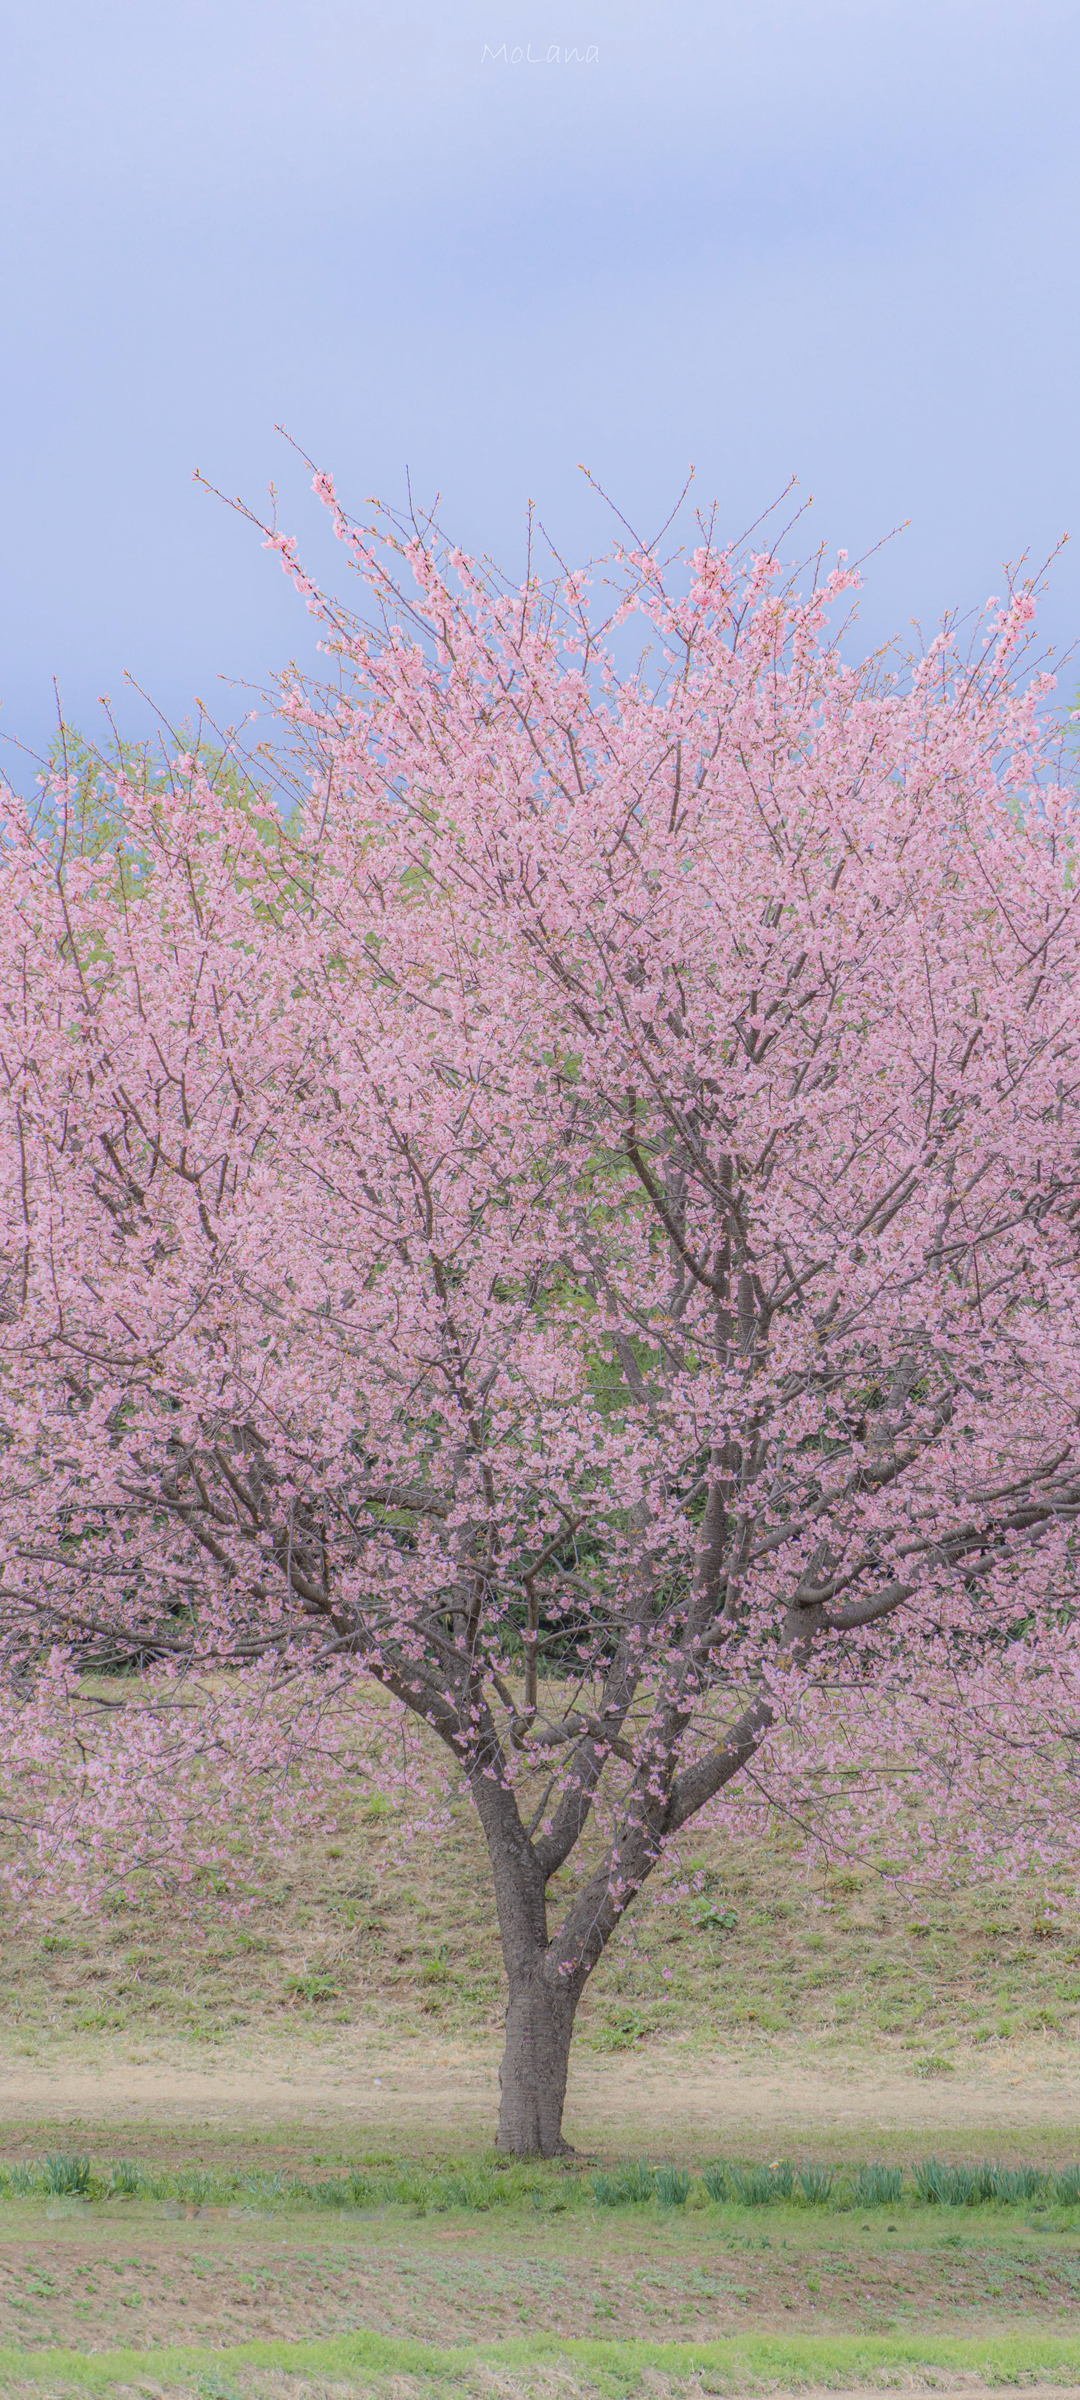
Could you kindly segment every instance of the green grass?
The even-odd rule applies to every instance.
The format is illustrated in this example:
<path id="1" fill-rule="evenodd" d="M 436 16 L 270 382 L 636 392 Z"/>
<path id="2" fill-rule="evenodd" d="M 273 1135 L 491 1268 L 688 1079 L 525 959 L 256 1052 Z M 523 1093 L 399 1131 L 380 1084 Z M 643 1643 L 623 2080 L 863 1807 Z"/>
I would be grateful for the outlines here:
<path id="1" fill-rule="evenodd" d="M 1064 2058 L 1080 2030 L 1080 1910 L 1076 1893 L 1050 1890 L 1037 1873 L 1009 1889 L 899 1886 L 870 1866 L 827 1874 L 805 1869 L 782 1822 L 763 1838 L 741 1839 L 722 1824 L 698 1830 L 642 1895 L 585 1994 L 577 2039 L 601 2057 L 678 2039 L 694 2051 L 729 2049 L 889 2059 L 916 2077 L 948 2076 L 958 2061 L 1036 2045 L 1043 2056 Z M 468 1799 L 453 1795 L 444 1836 L 408 1841 L 404 1813 L 388 1802 L 343 1803 L 337 1828 L 299 1843 L 234 1920 L 214 1900 L 202 1934 L 179 1922 L 166 1894 L 120 1899 L 98 1924 L 54 1905 L 7 1927 L 0 1967 L 0 2022 L 17 2053 L 113 2055 L 162 2037 L 199 2045 L 325 2047 L 345 2024 L 396 2038 L 494 2039 L 505 2003 L 498 1938 L 483 1841 Z M 587 1846 L 551 1887 L 553 1916 L 571 1901 L 593 1863 Z"/>
<path id="2" fill-rule="evenodd" d="M 888 2210 L 1029 2209 L 1035 2204 L 1080 2220 L 1080 2163 L 1057 2169 L 1028 2164 L 944 2161 L 931 2155 L 909 2170 L 876 2162 L 849 2163 L 723 2160 L 704 2165 L 699 2174 L 673 2163 L 637 2159 L 588 2175 L 569 2165 L 489 2160 L 461 2162 L 441 2173 L 409 2161 L 387 2173 L 358 2163 L 333 2176 L 302 2176 L 277 2170 L 152 2165 L 126 2158 L 93 2166 L 89 2156 L 53 2152 L 40 2162 L 0 2162 L 0 2201 L 43 2197 L 81 2203 L 115 2199 L 177 2202 L 202 2208 L 245 2203 L 261 2211 L 311 2209 L 357 2211 L 405 2206 L 415 2215 L 461 2210 L 483 2213 L 525 2205 L 562 2208 L 592 2204 L 607 2209 L 651 2204 L 658 2209 L 710 2204 L 756 2210 L 781 2206 L 845 2213 Z"/>
<path id="3" fill-rule="evenodd" d="M 1032 1880 L 1008 1890 L 900 1890 L 868 1869 L 808 1877 L 782 1827 L 760 1842 L 703 1832 L 643 1898 L 586 1996 L 577 2038 L 597 2080 L 634 2087 L 623 2061 L 656 2050 L 673 2079 L 696 2058 L 844 2070 L 853 2097 L 866 2064 L 911 2076 L 912 2126 L 878 2134 L 876 2102 L 805 2137 L 792 2119 L 770 2137 L 748 2112 L 707 2137 L 684 2102 L 640 2122 L 631 2101 L 599 2151 L 569 2166 L 509 2165 L 486 2149 L 492 2129 L 436 2109 L 407 2137 L 425 2156 L 402 2160 L 392 2092 L 366 2104 L 368 2128 L 151 2127 L 38 2122 L 0 2172 L 0 2216 L 12 2269 L 0 2392 L 36 2400 L 93 2389 L 201 2400 L 490 2400 L 662 2398 L 662 2394 L 971 2373 L 990 2381 L 1080 2379 L 1080 2340 L 1058 2330 L 1080 2313 L 1080 2167 L 1069 2109 L 986 2131 L 927 2082 L 1000 2055 L 1071 2067 L 1080 2028 L 1080 1907 Z M 59 1909 L 7 1929 L 0 1969 L 0 2019 L 15 2054 L 101 2063 L 171 2056 L 183 2042 L 274 2062 L 397 2049 L 418 2037 L 453 2070 L 473 2042 L 493 2058 L 504 1998 L 482 1841 L 470 1808 L 458 1798 L 441 1843 L 416 1841 L 391 1805 L 361 1806 L 336 1832 L 299 1846 L 241 1921 L 212 1915 L 203 1938 L 175 1922 L 165 1899 L 119 1903 L 97 1926 Z M 554 1911 L 574 1896 L 588 1856 L 552 1892 Z M 256 2285 L 279 2302 L 245 2318 L 242 2295 Z M 624 2342 L 582 2339 L 616 2317 Z M 141 2322 L 146 2348 L 108 2347 Z M 550 2282 L 530 2287 L 527 2260 L 546 2262 Z M 696 2323 L 716 2339 L 680 2339 Z M 384 2334 L 342 2332 L 361 2320 Z"/>
<path id="4" fill-rule="evenodd" d="M 795 2381 L 847 2387 L 899 2371 L 933 2371 L 1006 2385 L 1020 2380 L 1075 2381 L 1080 2375 L 1080 2339 L 1026 2330 L 999 2340 L 891 2336 L 842 2338 L 747 2336 L 688 2345 L 552 2340 L 543 2336 L 452 2349 L 365 2333 L 334 2340 L 301 2343 L 253 2342 L 220 2348 L 121 2349 L 108 2353 L 0 2351 L 0 2374 L 5 2392 L 33 2385 L 48 2392 L 187 2391 L 230 2400 L 231 2391 L 257 2392 L 266 2374 L 330 2378 L 338 2388 L 380 2391 L 400 2375 L 415 2379 L 438 2400 L 492 2388 L 490 2380 L 477 2381 L 474 2370 L 488 2366 L 515 2382 L 523 2395 L 530 2391 L 530 2369 L 565 2360 L 576 2372 L 574 2381 L 581 2394 L 630 2395 L 666 2382 L 674 2394 L 693 2381 L 699 2389 L 735 2395 Z"/>
<path id="5" fill-rule="evenodd" d="M 568 2394 L 682 2391 L 693 2361 L 718 2392 L 789 2378 L 845 2382 L 885 2368 L 970 2369 L 1006 2381 L 1018 2362 L 1047 2376 L 1080 2367 L 1080 2337 L 1068 2335 L 1080 2305 L 1080 2207 L 1054 2198 L 1054 2177 L 1040 2170 L 1007 2170 L 1007 2196 L 989 2197 L 994 2178 L 984 2167 L 944 2167 L 945 2194 L 907 2174 L 897 2198 L 894 2170 L 761 2167 L 729 2161 L 710 2173 L 717 2197 L 689 2169 L 638 2158 L 604 2174 L 563 2166 L 520 2168 L 474 2158 L 436 2174 L 404 2162 L 305 2180 L 282 2173 L 175 2166 L 134 2176 L 130 2159 L 89 2167 L 87 2194 L 49 2196 L 45 2165 L 11 2180 L 4 2203 L 0 2391 L 8 2395 L 96 2388 L 225 2400 L 301 2400 L 300 2391 L 266 2377 L 308 2376 L 302 2400 L 354 2390 L 398 2400 L 485 2393 L 539 2400 L 547 2359 L 570 2360 Z M 120 2334 L 139 2325 L 140 2349 L 120 2352 Z M 670 2381 L 642 2383 L 645 2368 Z M 483 2381 L 493 2361 L 503 2381 Z"/>

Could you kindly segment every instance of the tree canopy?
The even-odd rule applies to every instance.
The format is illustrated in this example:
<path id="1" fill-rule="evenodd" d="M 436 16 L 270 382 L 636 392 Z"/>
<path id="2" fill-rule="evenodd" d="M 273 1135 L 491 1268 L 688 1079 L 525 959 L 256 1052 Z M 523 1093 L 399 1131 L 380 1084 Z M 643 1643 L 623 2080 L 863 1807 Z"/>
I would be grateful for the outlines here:
<path id="1" fill-rule="evenodd" d="M 909 667 L 846 664 L 828 617 L 857 579 L 844 564 L 805 594 L 768 549 L 738 557 L 704 534 L 681 576 L 631 545 L 601 571 L 512 587 L 415 529 L 358 529 L 317 482 L 367 594 L 366 620 L 321 600 L 275 533 L 336 661 L 324 689 L 286 676 L 278 700 L 296 802 L 287 819 L 238 803 L 191 755 L 175 762 L 168 790 L 116 775 L 117 840 L 66 845 L 63 775 L 37 818 L 9 798 L 0 869 L 5 1651 L 12 1716 L 45 1742 L 41 1674 L 66 1693 L 88 1642 L 118 1644 L 173 1696 L 202 1671 L 230 1670 L 229 1805 L 245 1772 L 297 1741 L 266 1689 L 302 1693 L 308 1732 L 367 1675 L 431 1728 L 470 1787 L 489 1845 L 510 1994 L 500 2140 L 514 2150 L 557 2149 L 574 2007 L 621 1917 L 678 1831 L 731 1786 L 903 1852 L 934 1831 L 978 1865 L 1065 1852 L 1076 1833 L 1060 1806 L 1077 1731 L 1072 1533 L 1080 1498 L 1077 1240 L 1080 1029 L 1074 790 L 1060 785 L 1040 713 L 1046 685 L 1015 673 L 1034 602 L 1025 589 L 992 606 L 981 650 L 960 657 L 946 631 Z M 589 1869 L 555 1925 L 547 1889 L 589 1829 Z M 617 668 L 613 629 L 635 617 L 649 646 L 641 666 Z M 922 1813 L 902 1807 L 898 1770 L 916 1767 Z"/>

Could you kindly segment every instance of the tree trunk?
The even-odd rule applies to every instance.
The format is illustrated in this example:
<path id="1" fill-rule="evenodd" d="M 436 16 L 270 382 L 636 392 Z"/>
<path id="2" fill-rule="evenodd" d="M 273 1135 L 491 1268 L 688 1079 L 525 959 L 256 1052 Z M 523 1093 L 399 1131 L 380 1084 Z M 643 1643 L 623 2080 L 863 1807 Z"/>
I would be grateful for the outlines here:
<path id="1" fill-rule="evenodd" d="M 561 2131 L 571 2041 L 577 1994 L 565 1988 L 554 1990 L 541 1971 L 512 1983 L 506 2021 L 506 2044 L 500 2071 L 501 2100 L 497 2148 L 518 2156 L 551 2158 L 569 2150 Z"/>

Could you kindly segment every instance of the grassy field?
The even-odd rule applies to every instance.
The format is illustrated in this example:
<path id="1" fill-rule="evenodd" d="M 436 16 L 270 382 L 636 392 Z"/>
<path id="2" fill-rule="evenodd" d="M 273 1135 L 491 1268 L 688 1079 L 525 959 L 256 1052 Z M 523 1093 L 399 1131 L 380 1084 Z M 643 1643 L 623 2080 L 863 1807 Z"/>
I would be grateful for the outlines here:
<path id="1" fill-rule="evenodd" d="M 490 2155 L 502 1990 L 496 1931 L 475 1818 L 460 1800 L 438 1845 L 410 1840 L 407 1820 L 376 1796 L 344 1830 L 297 1847 L 243 1919 L 210 1901 L 198 1932 L 162 1898 L 120 1903 L 100 1922 L 55 1910 L 4 1924 L 0 2012 L 0 2393 L 62 2394 L 85 2389 L 208 2400 L 298 2400 L 367 2393 L 375 2400 L 576 2400 L 770 2390 L 1042 2380 L 1080 2391 L 1080 2210 L 1052 2180 L 1019 2199 L 953 2207 L 921 2198 L 911 2172 L 925 2156 L 1033 2162 L 1052 2176 L 1080 2158 L 1075 2039 L 1080 2016 L 1080 1920 L 1074 1895 L 1031 1881 L 1008 1889 L 898 1889 L 867 1871 L 807 1874 L 783 1828 L 763 1841 L 733 1840 L 721 1823 L 700 1835 L 639 1907 L 581 2010 L 570 2128 L 588 2151 L 568 2168 L 504 2173 Z M 756 2206 L 710 2198 L 699 2173 L 720 2147 L 709 2113 L 717 2090 L 732 2095 L 729 2152 L 757 2162 L 878 2159 L 906 2170 L 901 2200 L 864 2207 L 847 2171 L 819 2206 L 800 2196 Z M 646 2151 L 692 2177 L 684 2201 L 605 2202 L 619 2156 Z M 64 2191 L 45 2154 L 90 2160 L 89 2196 Z"/>
<path id="2" fill-rule="evenodd" d="M 721 1824 L 692 1842 L 663 1885 L 648 1888 L 587 1993 L 580 2015 L 580 2041 L 598 2056 L 635 2053 L 666 2042 L 769 2056 L 794 2040 L 802 2058 L 871 2055 L 921 2077 L 945 2076 L 962 2056 L 998 2057 L 1012 2045 L 1069 2058 L 1080 2022 L 1080 1912 L 1075 1898 L 1037 1880 L 1007 1889 L 900 1889 L 867 1871 L 812 1875 L 800 1866 L 786 1830 L 755 1843 L 730 1840 Z M 102 1922 L 54 1909 L 18 1927 L 8 1911 L 0 1970 L 0 2014 L 10 2055 L 28 2057 L 114 2046 L 118 2055 L 163 2037 L 191 2045 L 324 2044 L 345 2026 L 408 2040 L 490 2041 L 499 2024 L 503 1997 L 497 1935 L 478 1827 L 467 1801 L 459 1798 L 441 1841 L 409 1840 L 407 1820 L 376 1796 L 339 1838 L 299 1847 L 241 1921 L 208 1901 L 201 1930 L 178 1926 L 167 1898 L 118 1904 Z M 573 1892 L 570 1872 L 556 1882 L 555 1901 Z"/>
<path id="3" fill-rule="evenodd" d="M 1015 2379 L 1018 2369 L 1080 2384 L 1080 2203 L 1053 2196 L 960 2206 L 925 2199 L 909 2178 L 901 2194 L 861 2201 L 850 2175 L 784 2200 L 711 2199 L 700 2180 L 653 2185 L 637 2169 L 628 2186 L 649 2196 L 621 2200 L 609 2171 L 507 2168 L 490 2161 L 438 2176 L 370 2166 L 297 2189 L 280 2175 L 162 2168 L 138 2181 L 124 2162 L 100 2163 L 86 2198 L 5 2192 L 0 2259 L 0 2359 L 5 2393 L 32 2379 L 62 2391 L 73 2352 L 122 2389 L 201 2391 L 216 2400 L 259 2389 L 271 2369 L 380 2393 L 711 2390 L 759 2389 L 786 2376 L 826 2384 L 903 2370 Z M 55 2157 L 38 2184 L 64 2180 Z"/>

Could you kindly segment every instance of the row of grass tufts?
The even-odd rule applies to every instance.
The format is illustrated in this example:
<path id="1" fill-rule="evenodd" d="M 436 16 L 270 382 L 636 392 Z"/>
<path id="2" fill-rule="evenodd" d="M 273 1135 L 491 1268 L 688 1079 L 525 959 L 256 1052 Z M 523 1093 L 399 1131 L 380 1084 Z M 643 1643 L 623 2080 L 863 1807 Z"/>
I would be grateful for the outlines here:
<path id="1" fill-rule="evenodd" d="M 196 2167 L 155 2170 L 136 2160 L 122 2159 L 98 2168 L 84 2155 L 52 2154 L 35 2164 L 0 2165 L 0 2199 L 56 2198 L 82 2202 L 117 2200 L 171 2201 L 196 2208 L 238 2204 L 262 2212 L 306 2207 L 355 2210 L 402 2204 L 417 2213 L 449 2209 L 486 2210 L 531 2198 L 542 2205 L 565 2205 L 563 2187 L 578 2180 L 560 2173 L 556 2189 L 535 2169 L 509 2162 L 463 2167 L 437 2175 L 407 2165 L 393 2175 L 378 2175 L 354 2168 L 331 2178 L 311 2180 L 278 2172 L 233 2173 Z"/>
<path id="2" fill-rule="evenodd" d="M 1080 2206 L 1080 2165 L 1054 2173 L 1031 2166 L 1012 2168 L 985 2162 L 979 2165 L 949 2164 L 931 2157 L 913 2168 L 908 2179 L 901 2168 L 875 2163 L 842 2169 L 825 2163 L 797 2166 L 782 2160 L 763 2165 L 724 2161 L 704 2168 L 699 2180 L 708 2201 L 749 2207 L 791 2203 L 861 2210 L 897 2206 L 908 2196 L 927 2205 L 972 2206 L 994 2202 L 1011 2206 L 1042 2202 L 1068 2208 Z M 636 2161 L 591 2177 L 592 2193 L 598 2205 L 610 2207 L 653 2201 L 664 2207 L 685 2206 L 695 2188 L 695 2179 L 683 2170 Z"/>
<path id="3" fill-rule="evenodd" d="M 909 2170 L 877 2163 L 842 2168 L 827 2164 L 716 2162 L 696 2176 L 676 2165 L 627 2160 L 615 2169 L 586 2175 L 574 2167 L 545 2171 L 524 2163 L 501 2161 L 434 2173 L 409 2165 L 387 2176 L 355 2168 L 332 2178 L 312 2180 L 280 2173 L 231 2173 L 195 2167 L 156 2171 L 128 2158 L 95 2170 L 88 2155 L 52 2154 L 34 2165 L 0 2165 L 0 2197 L 159 2201 L 199 2207 L 231 2205 L 263 2212 L 295 2208 L 368 2209 L 400 2204 L 419 2214 L 452 2210 L 485 2211 L 522 2201 L 542 2210 L 592 2202 L 610 2208 L 650 2203 L 666 2209 L 710 2203 L 752 2207 L 790 2203 L 860 2211 L 909 2203 L 949 2207 L 985 2205 L 1080 2207 L 1080 2164 L 1055 2172 L 1030 2166 L 952 2164 L 930 2157 Z"/>

